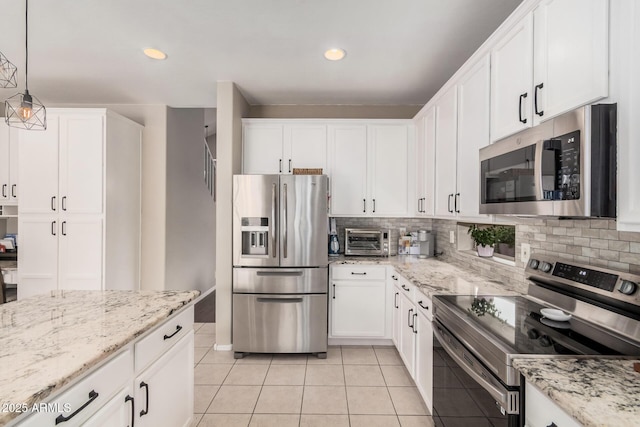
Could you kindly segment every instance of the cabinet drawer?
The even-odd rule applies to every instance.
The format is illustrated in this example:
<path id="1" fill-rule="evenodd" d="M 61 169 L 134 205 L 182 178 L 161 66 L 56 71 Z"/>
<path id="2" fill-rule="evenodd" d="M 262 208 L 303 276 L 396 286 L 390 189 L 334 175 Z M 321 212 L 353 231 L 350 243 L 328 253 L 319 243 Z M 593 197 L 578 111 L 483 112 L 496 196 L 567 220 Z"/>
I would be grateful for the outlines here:
<path id="1" fill-rule="evenodd" d="M 139 372 L 159 357 L 175 344 L 181 338 L 193 328 L 194 314 L 194 310 L 193 305 L 165 322 L 158 328 L 154 330 L 144 338 L 135 344 L 135 371 Z"/>
<path id="2" fill-rule="evenodd" d="M 416 304 L 416 310 L 424 315 L 429 321 L 433 321 L 433 312 L 432 303 L 431 299 L 426 296 L 418 290 L 415 290 L 414 300 Z"/>
<path id="3" fill-rule="evenodd" d="M 60 411 L 52 412 L 40 412 L 26 419 L 20 427 L 41 427 L 60 425 L 67 427 L 80 425 L 110 401 L 114 394 L 120 390 L 133 377 L 133 359 L 131 350 L 127 349 L 86 377 L 58 397 L 48 403 L 51 408 L 60 409 Z M 67 421 L 63 418 L 56 422 L 57 417 L 68 417 Z"/>
<path id="4" fill-rule="evenodd" d="M 415 298 L 416 288 L 413 284 L 403 277 L 396 273 L 391 277 L 395 276 L 399 279 L 393 283 L 402 290 L 402 294 L 409 298 L 413 303 Z"/>
<path id="5" fill-rule="evenodd" d="M 331 267 L 331 276 L 332 280 L 385 280 L 386 276 L 386 267 L 382 266 L 372 266 L 350 265 L 348 266 Z"/>

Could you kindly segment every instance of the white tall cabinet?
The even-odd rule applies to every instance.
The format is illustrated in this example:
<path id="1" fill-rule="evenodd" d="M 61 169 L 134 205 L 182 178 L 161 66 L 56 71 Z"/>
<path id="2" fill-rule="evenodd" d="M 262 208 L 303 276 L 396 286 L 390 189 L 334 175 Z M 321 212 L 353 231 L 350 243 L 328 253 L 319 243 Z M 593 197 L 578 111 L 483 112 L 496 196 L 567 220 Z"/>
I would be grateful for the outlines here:
<path id="1" fill-rule="evenodd" d="M 453 85 L 436 101 L 435 150 L 435 178 L 436 182 L 435 195 L 435 215 L 441 217 L 455 216 L 456 210 L 455 204 L 456 192 L 457 122 L 457 86 Z"/>
<path id="2" fill-rule="evenodd" d="M 8 127 L 4 121 L 0 117 L 0 205 L 14 205 L 18 203 L 18 159 L 19 147 L 16 129 Z"/>
<path id="3" fill-rule="evenodd" d="M 424 116 L 417 119 L 416 126 L 416 183 L 415 216 L 433 216 L 434 212 L 435 194 L 435 173 L 434 169 L 435 165 L 436 117 L 436 107 L 431 107 Z"/>
<path id="4" fill-rule="evenodd" d="M 20 250 L 18 298 L 60 289 L 139 289 L 140 205 L 140 174 L 141 126 L 125 118 L 104 109 L 49 109 L 48 114 L 48 128 L 45 132 L 20 131 L 19 179 L 21 194 L 18 210 L 20 239 Z"/>

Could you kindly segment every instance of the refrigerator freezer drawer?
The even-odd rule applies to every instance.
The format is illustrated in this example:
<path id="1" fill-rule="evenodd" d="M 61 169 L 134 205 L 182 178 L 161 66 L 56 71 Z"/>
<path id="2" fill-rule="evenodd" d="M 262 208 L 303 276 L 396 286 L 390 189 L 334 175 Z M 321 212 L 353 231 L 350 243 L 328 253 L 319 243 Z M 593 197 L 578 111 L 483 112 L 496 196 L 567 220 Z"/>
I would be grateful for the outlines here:
<path id="1" fill-rule="evenodd" d="M 282 294 L 326 293 L 328 288 L 328 267 L 320 268 L 233 268 L 233 293 Z"/>
<path id="2" fill-rule="evenodd" d="M 327 294 L 307 295 L 289 295 L 267 294 L 256 295 L 248 294 L 233 294 L 233 352 L 278 353 L 314 353 L 327 351 Z"/>

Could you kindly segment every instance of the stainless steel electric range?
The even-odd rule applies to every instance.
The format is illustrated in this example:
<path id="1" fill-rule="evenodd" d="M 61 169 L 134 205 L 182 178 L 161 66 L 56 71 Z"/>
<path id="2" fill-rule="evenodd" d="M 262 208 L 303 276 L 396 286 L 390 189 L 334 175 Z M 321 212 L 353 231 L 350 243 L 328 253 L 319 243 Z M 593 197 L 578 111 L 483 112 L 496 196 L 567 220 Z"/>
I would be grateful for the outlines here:
<path id="1" fill-rule="evenodd" d="M 468 425 L 522 427 L 524 420 L 524 383 L 519 373 L 512 365 L 512 359 L 527 357 L 562 357 L 566 358 L 597 357 L 631 357 L 640 355 L 640 276 L 591 266 L 575 264 L 537 255 L 529 261 L 525 271 L 530 282 L 527 296 L 499 296 L 483 295 L 434 297 L 434 417 L 437 425 L 448 427 Z"/>

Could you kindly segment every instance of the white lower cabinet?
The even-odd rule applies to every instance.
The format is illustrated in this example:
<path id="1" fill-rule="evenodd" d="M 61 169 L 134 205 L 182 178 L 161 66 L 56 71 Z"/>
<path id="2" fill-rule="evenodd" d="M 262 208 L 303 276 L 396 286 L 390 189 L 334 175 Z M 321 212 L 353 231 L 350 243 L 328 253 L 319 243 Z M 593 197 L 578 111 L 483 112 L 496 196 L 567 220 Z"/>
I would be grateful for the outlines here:
<path id="1" fill-rule="evenodd" d="M 135 379 L 136 426 L 149 426 L 160 427 L 185 426 L 189 424 L 193 413 L 194 337 L 192 329 L 167 352 Z"/>
<path id="2" fill-rule="evenodd" d="M 382 266 L 331 266 L 330 295 L 330 323 L 329 338 L 389 338 L 386 317 L 386 302 L 387 298 L 386 267 Z"/>
<path id="3" fill-rule="evenodd" d="M 583 427 L 580 423 L 570 416 L 537 388 L 528 382 L 525 384 L 525 427 L 547 427 L 551 426 L 568 427 Z"/>
<path id="4" fill-rule="evenodd" d="M 194 308 L 190 307 L 167 321 L 138 341 L 129 345 L 101 366 L 87 375 L 61 394 L 46 402 L 46 411 L 35 413 L 19 423 L 19 427 L 44 427 L 60 425 L 67 427 L 79 426 L 102 427 L 128 427 L 139 426 L 172 427 L 187 426 L 192 422 L 194 399 L 194 334 L 193 330 Z"/>
<path id="5" fill-rule="evenodd" d="M 415 369 L 416 333 L 414 326 L 417 314 L 413 303 L 410 298 L 403 294 L 400 295 L 400 310 L 401 314 L 400 319 L 400 327 L 399 331 L 400 341 L 400 347 L 398 348 L 401 358 L 410 374 L 414 379 Z"/>
<path id="6" fill-rule="evenodd" d="M 419 293 L 416 309 L 418 313 L 415 321 L 416 339 L 415 373 L 414 378 L 417 387 L 430 412 L 432 411 L 433 397 L 433 338 L 432 315 L 432 309 L 431 300 Z"/>
<path id="7" fill-rule="evenodd" d="M 133 397 L 132 386 L 129 385 L 121 390 L 107 403 L 84 423 L 83 427 L 125 426 L 129 427 L 134 425 L 134 420 L 136 415 L 135 410 L 135 400 Z"/>

